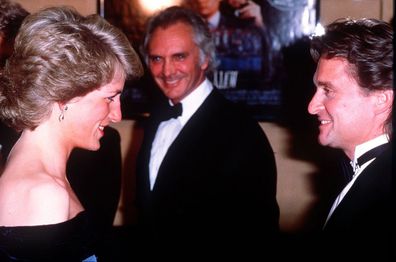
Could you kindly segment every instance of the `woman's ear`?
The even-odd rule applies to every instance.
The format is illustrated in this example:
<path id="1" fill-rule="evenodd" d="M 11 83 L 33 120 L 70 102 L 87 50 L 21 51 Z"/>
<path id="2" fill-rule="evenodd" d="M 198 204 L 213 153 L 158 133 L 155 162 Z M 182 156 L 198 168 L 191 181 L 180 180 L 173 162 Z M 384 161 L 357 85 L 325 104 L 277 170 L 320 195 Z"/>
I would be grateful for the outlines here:
<path id="1" fill-rule="evenodd" d="M 65 117 L 65 113 L 68 109 L 68 105 L 66 103 L 62 103 L 58 102 L 58 106 L 57 106 L 59 109 L 59 114 L 58 118 L 59 122 L 62 122 L 63 121 Z"/>
<path id="2" fill-rule="evenodd" d="M 64 103 L 58 102 L 57 105 L 58 103 L 58 107 L 60 111 L 63 111 L 66 104 Z"/>

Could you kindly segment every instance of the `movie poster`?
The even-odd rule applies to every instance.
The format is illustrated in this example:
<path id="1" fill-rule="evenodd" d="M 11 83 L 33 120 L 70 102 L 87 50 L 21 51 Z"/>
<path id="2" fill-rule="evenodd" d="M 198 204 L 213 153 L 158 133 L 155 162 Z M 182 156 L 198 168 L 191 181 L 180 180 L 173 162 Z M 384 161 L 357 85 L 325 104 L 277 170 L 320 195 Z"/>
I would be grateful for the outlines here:
<path id="1" fill-rule="evenodd" d="M 246 107 L 257 120 L 264 121 L 277 121 L 279 117 L 284 102 L 283 95 L 284 85 L 288 77 L 284 64 L 289 57 L 285 57 L 284 49 L 313 33 L 318 19 L 318 13 L 317 0 L 259 0 L 255 1 L 237 0 L 210 0 L 206 1 L 188 0 L 178 0 L 177 4 L 191 8 L 202 16 L 206 20 L 212 33 L 216 48 L 216 53 L 219 64 L 216 70 L 208 76 L 216 88 L 229 99 Z M 140 0 L 104 0 L 104 16 L 109 22 L 122 29 L 129 39 L 136 50 L 140 49 L 146 21 L 150 17 L 144 11 Z M 145 75 L 141 80 L 131 83 L 127 82 L 122 97 L 123 118 L 135 119 L 146 114 L 158 91 L 147 70 Z M 218 9 L 214 12 L 210 10 L 212 2 L 219 2 Z"/>

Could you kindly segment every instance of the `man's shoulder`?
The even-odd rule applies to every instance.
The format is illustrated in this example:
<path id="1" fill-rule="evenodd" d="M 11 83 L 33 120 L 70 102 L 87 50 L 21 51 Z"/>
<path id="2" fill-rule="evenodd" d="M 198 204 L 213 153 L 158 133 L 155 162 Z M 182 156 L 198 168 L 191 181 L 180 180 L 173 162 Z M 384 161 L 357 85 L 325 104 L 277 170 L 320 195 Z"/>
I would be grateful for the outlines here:
<path id="1" fill-rule="evenodd" d="M 258 123 L 252 116 L 249 112 L 245 104 L 241 103 L 237 103 L 232 101 L 228 99 L 218 90 L 214 89 L 208 97 L 206 102 L 202 106 L 206 107 L 212 117 L 216 118 L 223 123 L 227 123 L 235 128 L 245 128 L 253 126 L 258 127 Z"/>

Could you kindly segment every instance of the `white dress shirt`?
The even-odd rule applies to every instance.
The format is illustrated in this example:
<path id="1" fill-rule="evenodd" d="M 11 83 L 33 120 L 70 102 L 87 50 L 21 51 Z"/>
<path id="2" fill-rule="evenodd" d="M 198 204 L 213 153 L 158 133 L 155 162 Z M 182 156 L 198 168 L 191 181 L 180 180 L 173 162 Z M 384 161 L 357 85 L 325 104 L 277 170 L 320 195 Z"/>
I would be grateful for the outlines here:
<path id="1" fill-rule="evenodd" d="M 361 166 L 356 165 L 358 158 L 368 151 L 383 144 L 388 143 L 389 139 L 387 135 L 383 134 L 384 135 L 379 136 L 355 147 L 354 159 L 350 162 L 354 170 L 354 174 L 352 179 L 344 188 L 338 196 L 334 202 L 327 217 L 326 221 L 324 227 L 337 207 L 344 197 L 348 192 L 356 180 L 357 178 L 368 165 L 375 160 L 375 158 L 365 163 Z"/>
<path id="2" fill-rule="evenodd" d="M 157 130 L 154 140 L 153 140 L 150 158 L 149 167 L 150 189 L 152 190 L 154 186 L 158 171 L 163 160 L 169 148 L 180 132 L 186 123 L 196 111 L 199 107 L 204 101 L 213 89 L 211 82 L 206 78 L 197 88 L 181 101 L 183 110 L 182 115 L 177 118 L 173 118 L 169 120 L 161 122 Z M 170 105 L 172 103 L 169 101 Z"/>
<path id="3" fill-rule="evenodd" d="M 216 13 L 207 19 L 207 21 L 208 25 L 211 30 L 218 28 L 220 21 L 220 19 L 221 15 L 219 11 L 216 12 Z"/>

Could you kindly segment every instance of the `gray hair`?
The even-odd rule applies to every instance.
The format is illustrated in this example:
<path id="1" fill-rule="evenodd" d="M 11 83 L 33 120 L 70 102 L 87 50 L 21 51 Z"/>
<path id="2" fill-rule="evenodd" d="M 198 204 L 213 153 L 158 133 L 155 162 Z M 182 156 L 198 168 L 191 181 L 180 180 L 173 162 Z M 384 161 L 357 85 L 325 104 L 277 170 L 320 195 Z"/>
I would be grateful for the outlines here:
<path id="1" fill-rule="evenodd" d="M 178 6 L 171 6 L 161 11 L 150 19 L 147 26 L 146 33 L 141 51 L 144 57 L 146 65 L 148 62 L 148 58 L 147 49 L 153 33 L 158 28 L 166 28 L 179 22 L 189 25 L 193 30 L 194 33 L 193 40 L 200 50 L 200 64 L 204 63 L 205 59 L 208 58 L 208 67 L 207 71 L 211 71 L 215 69 L 218 64 L 216 57 L 216 52 L 215 45 L 208 27 L 202 17 L 191 9 Z"/>

